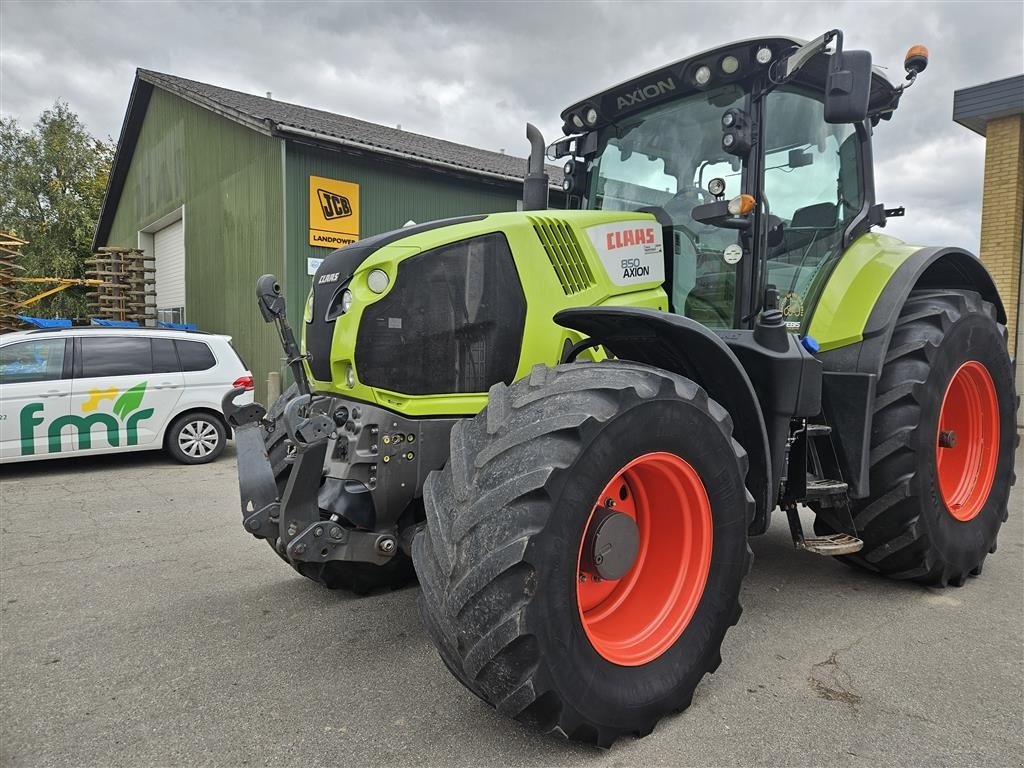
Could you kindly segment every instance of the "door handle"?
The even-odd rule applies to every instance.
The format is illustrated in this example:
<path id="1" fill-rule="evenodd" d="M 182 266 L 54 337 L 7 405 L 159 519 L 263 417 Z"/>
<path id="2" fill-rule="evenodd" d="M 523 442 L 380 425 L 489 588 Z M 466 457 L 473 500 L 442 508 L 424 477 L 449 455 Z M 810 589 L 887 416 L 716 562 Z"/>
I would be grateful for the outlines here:
<path id="1" fill-rule="evenodd" d="M 178 385 L 171 383 L 162 383 L 154 385 L 153 389 L 168 389 L 177 388 Z"/>
<path id="2" fill-rule="evenodd" d="M 65 396 L 69 394 L 68 392 L 63 392 L 59 390 L 54 389 L 39 393 L 39 397 L 44 398 L 59 396 Z"/>

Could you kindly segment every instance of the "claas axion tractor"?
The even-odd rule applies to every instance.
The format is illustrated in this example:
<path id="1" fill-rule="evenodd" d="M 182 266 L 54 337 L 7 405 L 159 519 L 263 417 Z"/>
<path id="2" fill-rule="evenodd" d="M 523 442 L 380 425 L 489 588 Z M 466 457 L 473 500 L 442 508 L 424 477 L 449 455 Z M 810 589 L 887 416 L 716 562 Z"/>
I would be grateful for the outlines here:
<path id="1" fill-rule="evenodd" d="M 464 686 L 500 712 L 540 729 L 605 746 L 624 734 L 647 734 L 663 715 L 686 708 L 701 677 L 717 668 L 724 634 L 740 617 L 739 591 L 752 561 L 747 538 L 766 532 L 775 507 L 786 514 L 797 550 L 833 556 L 871 572 L 943 587 L 979 574 L 1007 514 L 1016 443 L 1014 390 L 1001 301 L 987 272 L 975 257 L 957 248 L 911 246 L 877 231 L 903 209 L 888 209 L 874 198 L 871 137 L 928 62 L 924 47 L 911 48 L 899 86 L 873 67 L 868 51 L 845 50 L 837 29 L 809 43 L 774 36 L 727 45 L 678 61 L 578 102 L 562 112 L 565 136 L 547 150 L 564 163 L 567 210 L 548 209 L 543 139 L 532 125 L 522 212 L 467 216 L 411 226 L 364 239 L 329 254 L 316 273 L 296 341 L 274 276 L 261 278 L 256 293 L 264 320 L 275 323 L 296 383 L 270 407 L 224 405 L 236 435 L 244 527 L 307 579 L 358 592 L 419 580 L 421 617 L 445 664 Z M 800 504 L 814 511 L 813 533 L 801 527 Z"/>

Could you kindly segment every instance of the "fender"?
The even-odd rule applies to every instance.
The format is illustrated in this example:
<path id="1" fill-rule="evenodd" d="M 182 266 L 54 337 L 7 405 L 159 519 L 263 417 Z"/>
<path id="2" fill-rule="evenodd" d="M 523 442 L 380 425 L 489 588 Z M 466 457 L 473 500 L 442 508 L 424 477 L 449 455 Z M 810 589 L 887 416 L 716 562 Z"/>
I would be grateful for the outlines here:
<path id="1" fill-rule="evenodd" d="M 998 322 L 1006 324 L 1006 313 L 994 283 L 983 263 L 967 251 L 948 247 L 915 248 L 890 238 L 876 239 L 867 243 L 878 247 L 876 254 L 866 262 L 856 258 L 853 264 L 861 274 L 853 277 L 862 287 L 844 291 L 843 285 L 851 276 L 842 276 L 838 266 L 824 292 L 809 325 L 809 335 L 821 334 L 826 341 L 818 357 L 824 365 L 823 404 L 827 420 L 837 428 L 837 448 L 845 477 L 849 483 L 852 498 L 864 498 L 870 495 L 868 464 L 875 387 L 883 366 L 896 321 L 910 292 L 915 289 L 973 289 L 995 306 Z M 862 327 L 854 337 L 839 341 L 831 331 L 832 319 L 845 317 L 847 328 L 852 317 Z M 876 284 L 872 295 L 862 286 L 868 280 Z M 864 303 L 865 298 L 874 298 L 870 304 Z M 817 314 L 819 308 L 825 308 L 821 316 Z"/>
<path id="2" fill-rule="evenodd" d="M 747 452 L 749 460 L 748 487 L 756 502 L 755 518 L 750 527 L 751 533 L 762 533 L 766 528 L 774 503 L 778 478 L 772 478 L 772 466 L 764 417 L 755 391 L 746 372 L 734 353 L 713 331 L 688 318 L 651 309 L 624 307 L 582 307 L 562 310 L 554 315 L 554 322 L 597 340 L 617 357 L 655 366 L 690 378 L 704 388 L 710 396 L 728 410 L 733 419 L 734 437 Z"/>

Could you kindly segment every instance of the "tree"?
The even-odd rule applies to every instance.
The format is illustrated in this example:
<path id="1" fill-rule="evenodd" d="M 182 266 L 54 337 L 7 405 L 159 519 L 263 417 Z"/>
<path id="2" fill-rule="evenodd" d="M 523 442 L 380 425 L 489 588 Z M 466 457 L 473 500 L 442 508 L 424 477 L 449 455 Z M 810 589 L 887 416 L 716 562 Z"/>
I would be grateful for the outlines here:
<path id="1" fill-rule="evenodd" d="M 91 255 L 91 242 L 106 187 L 114 149 L 113 143 L 93 137 L 66 103 L 58 101 L 42 114 L 31 130 L 23 130 L 15 119 L 0 119 L 0 229 L 11 231 L 30 242 L 22 251 L 26 257 L 20 262 L 26 269 L 25 276 L 80 278 L 86 276 L 84 259 Z M 54 317 L 73 317 L 86 315 L 85 291 L 73 287 L 32 306 L 32 314 Z"/>

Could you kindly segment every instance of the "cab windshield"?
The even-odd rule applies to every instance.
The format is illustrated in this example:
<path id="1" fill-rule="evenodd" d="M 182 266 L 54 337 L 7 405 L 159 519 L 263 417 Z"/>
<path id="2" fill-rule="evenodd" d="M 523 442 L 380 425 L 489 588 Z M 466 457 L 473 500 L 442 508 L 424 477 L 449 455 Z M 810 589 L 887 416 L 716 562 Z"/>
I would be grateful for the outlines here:
<path id="1" fill-rule="evenodd" d="M 715 200 L 706 190 L 708 181 L 717 177 L 725 181 L 724 198 L 729 199 L 742 192 L 743 168 L 740 159 L 724 152 L 721 147 L 721 116 L 730 107 L 744 108 L 746 94 L 739 86 L 731 85 L 695 94 L 630 117 L 605 129 L 600 138 L 599 149 L 591 174 L 586 207 L 602 210 L 663 212 L 673 223 L 673 264 L 666 264 L 666 286 L 673 311 L 688 316 L 711 327 L 734 327 L 737 249 L 725 250 L 739 241 L 737 231 L 697 223 L 690 214 L 695 206 Z"/>

